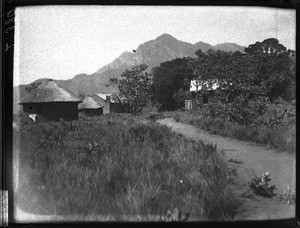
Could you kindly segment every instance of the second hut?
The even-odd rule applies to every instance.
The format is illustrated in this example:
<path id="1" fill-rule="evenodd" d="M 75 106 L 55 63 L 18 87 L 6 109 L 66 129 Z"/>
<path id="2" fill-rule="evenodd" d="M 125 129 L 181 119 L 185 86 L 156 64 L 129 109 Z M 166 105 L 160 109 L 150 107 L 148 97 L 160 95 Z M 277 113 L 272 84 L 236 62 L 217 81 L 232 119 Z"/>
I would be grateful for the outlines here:
<path id="1" fill-rule="evenodd" d="M 94 98 L 90 96 L 86 96 L 84 100 L 78 105 L 78 109 L 80 113 L 83 113 L 89 115 L 102 115 L 103 113 L 103 108 L 104 106 L 99 104 Z"/>

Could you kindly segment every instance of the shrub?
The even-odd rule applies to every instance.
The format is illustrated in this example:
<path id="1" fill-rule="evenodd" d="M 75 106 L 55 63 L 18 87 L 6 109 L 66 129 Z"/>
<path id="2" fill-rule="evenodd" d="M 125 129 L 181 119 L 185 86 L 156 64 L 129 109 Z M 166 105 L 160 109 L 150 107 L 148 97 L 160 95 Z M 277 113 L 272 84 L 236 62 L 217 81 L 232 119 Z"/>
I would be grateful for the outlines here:
<path id="1" fill-rule="evenodd" d="M 271 197 L 275 196 L 275 192 L 276 186 L 274 185 L 270 185 L 270 181 L 273 179 L 270 176 L 269 172 L 265 172 L 262 177 L 256 177 L 252 178 L 251 183 L 250 181 L 250 186 L 253 190 L 255 194 L 261 195 L 265 197 Z"/>
<path id="2" fill-rule="evenodd" d="M 268 104 L 266 107 L 266 111 L 261 115 L 256 118 L 254 122 L 257 126 L 258 125 L 268 128 L 274 127 L 278 127 L 291 123 L 295 123 L 295 106 L 286 102 L 282 101 L 277 101 L 276 103 Z"/>

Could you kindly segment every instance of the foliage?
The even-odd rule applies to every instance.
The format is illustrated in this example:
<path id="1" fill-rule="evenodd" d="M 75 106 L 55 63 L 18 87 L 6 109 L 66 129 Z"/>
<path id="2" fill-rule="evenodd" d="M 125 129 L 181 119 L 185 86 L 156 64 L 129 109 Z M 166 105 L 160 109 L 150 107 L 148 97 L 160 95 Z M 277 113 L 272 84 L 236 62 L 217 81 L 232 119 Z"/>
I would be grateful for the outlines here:
<path id="1" fill-rule="evenodd" d="M 38 87 L 41 83 L 39 82 L 37 83 L 33 82 L 35 83 L 31 83 L 29 86 L 25 87 L 25 91 L 28 93 L 30 93 Z"/>
<path id="2" fill-rule="evenodd" d="M 223 118 L 222 115 L 218 116 L 210 117 L 205 116 L 202 111 L 194 112 L 167 112 L 163 114 L 167 117 L 171 117 L 176 118 L 181 122 L 191 124 L 202 129 L 210 131 L 211 133 L 220 135 L 228 137 L 236 138 L 240 140 L 252 141 L 261 144 L 268 145 L 281 151 L 286 151 L 291 153 L 295 153 L 296 149 L 296 128 L 294 120 L 287 120 L 284 125 L 269 127 L 264 127 L 260 125 L 256 124 L 251 125 L 232 122 Z"/>
<path id="3" fill-rule="evenodd" d="M 138 113 L 142 111 L 142 108 L 146 106 L 151 99 L 151 90 L 152 78 L 151 74 L 146 72 L 147 68 L 146 64 L 140 64 L 142 65 L 135 66 L 130 70 L 125 70 L 121 75 L 122 79 L 114 78 L 110 78 L 110 84 L 118 87 L 120 94 L 120 96 L 128 108 L 130 113 Z"/>
<path id="4" fill-rule="evenodd" d="M 204 104 L 201 110 L 202 115 L 207 118 L 216 118 L 216 117 L 233 122 L 245 124 L 253 124 L 258 117 L 265 113 L 266 105 L 270 103 L 266 97 L 258 97 L 250 99 L 248 95 L 240 95 L 231 103 L 225 103 L 221 102 L 211 103 Z"/>
<path id="5" fill-rule="evenodd" d="M 141 117 L 147 119 L 147 120 L 156 121 L 158 119 L 163 118 L 163 117 L 162 113 L 158 112 L 159 107 L 157 107 L 158 105 L 150 103 L 148 105 L 143 108 L 141 113 Z"/>
<path id="6" fill-rule="evenodd" d="M 184 106 L 184 102 L 189 96 L 189 90 L 190 82 L 193 77 L 192 70 L 190 67 L 189 62 L 192 60 L 189 58 L 178 58 L 173 60 L 161 63 L 160 65 L 152 69 L 153 79 L 153 91 L 154 95 L 153 99 L 157 102 L 161 104 L 160 110 L 174 110 L 180 108 Z"/>
<path id="7" fill-rule="evenodd" d="M 270 181 L 273 179 L 270 176 L 269 172 L 265 172 L 262 177 L 253 177 L 250 183 L 250 186 L 253 190 L 255 194 L 261 195 L 265 197 L 271 197 L 275 196 L 275 192 L 276 186 L 274 185 L 270 185 Z"/>
<path id="8" fill-rule="evenodd" d="M 291 123 L 295 123 L 295 119 L 296 109 L 295 105 L 293 105 L 287 102 L 282 99 L 278 99 L 273 103 L 269 103 L 265 108 L 265 112 L 261 115 L 256 118 L 255 123 L 256 124 L 267 128 L 283 126 L 283 125 Z"/>
<path id="9" fill-rule="evenodd" d="M 286 51 L 286 47 L 285 47 L 281 44 L 279 44 L 278 40 L 274 38 L 271 38 L 267 39 L 262 42 L 257 42 L 254 44 L 249 45 L 249 47 L 247 48 L 245 48 L 245 52 L 251 54 L 277 54 L 282 53 Z"/>
<path id="10" fill-rule="evenodd" d="M 20 125 L 21 146 L 20 163 L 22 168 L 28 164 L 33 165 L 26 175 L 30 176 L 33 171 L 41 176 L 39 184 L 45 186 L 42 190 L 46 198 L 41 201 L 46 202 L 50 214 L 95 215 L 113 215 L 113 219 L 117 219 L 121 216 L 133 216 L 164 215 L 175 208 L 190 214 L 194 218 L 203 220 L 210 219 L 222 220 L 227 219 L 233 219 L 241 204 L 228 187 L 230 174 L 225 162 L 218 154 L 215 146 L 201 142 L 195 142 L 173 132 L 169 128 L 153 122 L 145 123 L 140 117 L 121 114 L 114 114 L 99 117 L 82 117 L 79 121 L 39 123 L 35 125 Z"/>
<path id="11" fill-rule="evenodd" d="M 195 79 L 197 79 L 203 84 L 208 84 L 207 89 L 210 89 L 212 83 L 217 81 L 219 85 L 217 92 L 223 96 L 229 95 L 229 94 L 235 97 L 244 94 L 252 96 L 257 95 L 266 95 L 272 101 L 279 97 L 289 100 L 295 99 L 295 52 L 290 50 L 286 51 L 286 48 L 275 39 L 271 38 L 254 44 L 245 49 L 248 54 L 243 54 L 239 52 L 231 53 L 209 50 L 208 52 L 204 53 L 200 50 L 196 52 L 197 58 L 191 61 L 190 65 L 191 65 L 195 75 Z"/>

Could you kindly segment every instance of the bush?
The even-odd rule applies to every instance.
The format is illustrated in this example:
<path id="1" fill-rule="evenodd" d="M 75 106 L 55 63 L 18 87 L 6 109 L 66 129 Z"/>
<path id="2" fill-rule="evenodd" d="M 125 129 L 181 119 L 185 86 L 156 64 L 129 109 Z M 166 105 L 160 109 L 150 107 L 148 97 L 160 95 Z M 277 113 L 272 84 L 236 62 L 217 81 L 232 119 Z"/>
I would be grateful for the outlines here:
<path id="1" fill-rule="evenodd" d="M 270 185 L 270 181 L 272 180 L 269 173 L 267 172 L 265 173 L 264 173 L 262 177 L 256 177 L 252 178 L 251 183 L 250 181 L 250 186 L 253 190 L 255 194 L 261 195 L 265 197 L 272 197 L 276 195 L 274 191 L 275 191 L 276 187 L 275 185 Z"/>
<path id="2" fill-rule="evenodd" d="M 278 127 L 291 123 L 295 123 L 295 106 L 286 102 L 280 100 L 275 103 L 269 104 L 268 104 L 264 113 L 256 118 L 254 122 L 257 125 L 268 128 L 274 127 Z"/>
<path id="3" fill-rule="evenodd" d="M 266 107 L 269 102 L 267 98 L 262 97 L 258 97 L 250 99 L 246 95 L 241 95 L 235 99 L 233 103 L 225 103 L 221 102 L 211 103 L 204 104 L 202 110 L 201 108 L 201 113 L 204 117 L 209 118 L 219 118 L 223 120 L 227 120 L 233 122 L 245 124 L 250 124 L 254 123 L 255 119 L 266 111 Z"/>

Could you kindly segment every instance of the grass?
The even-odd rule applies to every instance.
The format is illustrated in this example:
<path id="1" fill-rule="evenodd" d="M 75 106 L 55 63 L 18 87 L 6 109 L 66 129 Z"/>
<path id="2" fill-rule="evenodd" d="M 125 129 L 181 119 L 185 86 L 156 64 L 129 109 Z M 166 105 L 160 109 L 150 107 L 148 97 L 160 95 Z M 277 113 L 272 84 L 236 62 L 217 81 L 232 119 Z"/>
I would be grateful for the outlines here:
<path id="1" fill-rule="evenodd" d="M 21 138 L 21 151 L 20 158 L 21 168 L 30 167 L 26 172 L 27 176 L 39 174 L 33 178 L 29 185 L 41 186 L 49 214 L 64 215 L 78 215 L 88 218 L 98 215 L 107 216 L 113 220 L 121 220 L 125 218 L 149 218 L 149 216 L 165 216 L 170 211 L 177 209 L 183 213 L 190 213 L 192 220 L 232 220 L 241 206 L 241 202 L 230 188 L 231 172 L 226 163 L 216 152 L 215 146 L 201 142 L 195 142 L 173 132 L 167 126 L 162 126 L 152 121 L 145 121 L 141 118 L 123 114 L 114 114 L 97 117 L 87 117 L 81 116 L 78 121 L 23 124 L 17 136 Z"/>
<path id="2" fill-rule="evenodd" d="M 270 146 L 280 151 L 286 151 L 290 153 L 295 153 L 296 147 L 296 128 L 295 123 L 291 123 L 278 127 L 264 128 L 260 126 L 256 126 L 244 125 L 236 123 L 223 120 L 219 118 L 204 118 L 200 113 L 196 112 L 182 112 L 177 111 L 173 112 L 167 112 L 163 114 L 167 117 L 172 117 L 178 121 L 185 123 L 191 124 L 197 127 L 211 132 L 211 133 L 234 138 L 245 141 L 252 141 L 261 144 Z"/>

